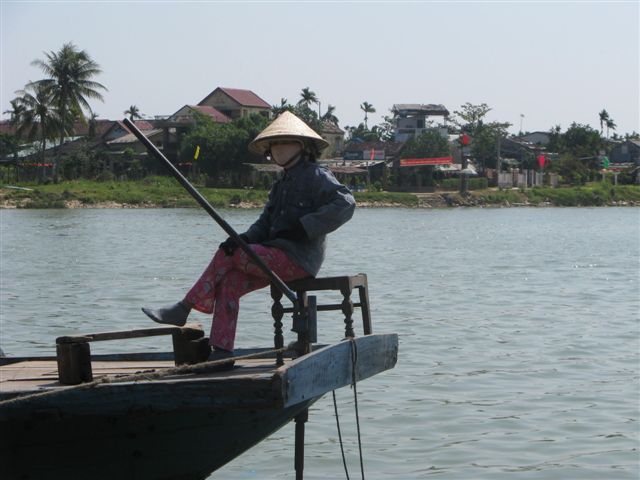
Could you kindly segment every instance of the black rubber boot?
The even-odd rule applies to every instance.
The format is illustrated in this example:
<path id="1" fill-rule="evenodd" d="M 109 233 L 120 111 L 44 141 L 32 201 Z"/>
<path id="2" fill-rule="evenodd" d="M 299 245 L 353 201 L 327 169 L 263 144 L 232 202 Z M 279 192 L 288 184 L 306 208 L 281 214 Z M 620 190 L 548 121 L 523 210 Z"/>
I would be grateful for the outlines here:
<path id="1" fill-rule="evenodd" d="M 173 305 L 155 310 L 144 308 L 141 309 L 146 315 L 157 323 L 174 325 L 177 326 L 184 326 L 191 310 L 182 303 L 181 301 Z"/>

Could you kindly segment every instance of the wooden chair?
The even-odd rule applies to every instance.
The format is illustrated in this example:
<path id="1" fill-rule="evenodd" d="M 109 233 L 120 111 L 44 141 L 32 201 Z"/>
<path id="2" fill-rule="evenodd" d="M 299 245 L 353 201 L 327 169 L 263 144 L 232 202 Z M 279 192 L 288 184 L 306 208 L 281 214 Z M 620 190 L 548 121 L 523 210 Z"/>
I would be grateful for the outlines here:
<path id="1" fill-rule="evenodd" d="M 308 292 L 332 290 L 341 292 L 343 299 L 340 304 L 321 304 L 318 300 L 317 311 L 341 310 L 345 317 L 345 337 L 355 337 L 352 318 L 355 307 L 361 308 L 364 335 L 372 334 L 372 325 L 370 312 L 367 277 L 363 272 L 356 275 L 350 276 L 315 278 L 311 277 L 286 283 L 304 302 Z M 283 308 L 280 302 L 282 294 L 272 287 L 270 292 L 274 302 L 272 310 L 277 330 L 283 313 L 293 313 L 293 308 Z M 359 302 L 353 304 L 351 296 L 354 289 L 358 289 L 359 297 Z"/>

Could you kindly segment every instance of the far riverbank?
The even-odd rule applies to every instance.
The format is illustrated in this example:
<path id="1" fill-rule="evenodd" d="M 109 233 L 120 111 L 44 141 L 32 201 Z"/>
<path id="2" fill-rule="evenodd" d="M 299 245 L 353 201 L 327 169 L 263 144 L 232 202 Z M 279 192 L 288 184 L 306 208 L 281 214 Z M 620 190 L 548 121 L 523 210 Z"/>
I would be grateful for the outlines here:
<path id="1" fill-rule="evenodd" d="M 104 182 L 82 180 L 43 185 L 33 184 L 17 184 L 0 188 L 0 208 L 182 208 L 197 207 L 197 203 L 173 179 L 166 177 L 151 177 L 138 181 Z M 640 206 L 640 185 L 622 185 L 614 186 L 608 183 L 594 183 L 579 187 L 516 189 L 505 190 L 491 189 L 472 191 L 465 197 L 454 191 L 429 193 L 357 192 L 355 196 L 359 207 L 442 208 L 468 206 L 479 207 L 550 206 Z M 215 208 L 261 208 L 267 200 L 268 191 L 249 189 L 223 189 L 197 187 L 200 191 Z"/>

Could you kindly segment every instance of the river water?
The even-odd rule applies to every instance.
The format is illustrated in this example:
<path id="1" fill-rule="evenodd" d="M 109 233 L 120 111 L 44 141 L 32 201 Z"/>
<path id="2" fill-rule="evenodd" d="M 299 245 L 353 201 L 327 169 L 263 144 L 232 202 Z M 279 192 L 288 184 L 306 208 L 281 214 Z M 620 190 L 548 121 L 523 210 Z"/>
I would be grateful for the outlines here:
<path id="1" fill-rule="evenodd" d="M 367 479 L 635 479 L 639 478 L 640 208 L 423 209 L 359 209 L 351 222 L 330 236 L 330 253 L 321 275 L 367 272 L 375 332 L 397 332 L 400 336 L 399 360 L 395 369 L 360 383 L 357 388 L 365 473 Z M 206 265 L 215 247 L 226 236 L 202 211 L 194 209 L 107 210 L 80 209 L 74 210 L 0 210 L 1 258 L 0 346 L 9 355 L 54 354 L 54 338 L 65 334 L 147 327 L 152 326 L 139 310 L 142 305 L 156 306 L 178 300 Z M 314 405 L 307 425 L 305 479 L 345 479 L 330 394 Z M 293 479 L 293 427 L 292 423 L 213 475 L 221 479 Z M 272 340 L 269 297 L 265 290 L 243 298 L 238 331 L 238 346 L 269 345 Z M 360 479 L 353 392 L 349 387 L 336 392 L 350 477 Z M 95 345 L 94 352 L 170 350 L 170 340 L 159 338 Z M 343 322 L 335 312 L 321 312 L 319 320 L 320 342 L 340 340 Z M 241 232 L 255 219 L 258 211 L 223 211 L 225 218 Z M 191 320 L 202 321 L 208 330 L 210 319 L 197 313 Z"/>

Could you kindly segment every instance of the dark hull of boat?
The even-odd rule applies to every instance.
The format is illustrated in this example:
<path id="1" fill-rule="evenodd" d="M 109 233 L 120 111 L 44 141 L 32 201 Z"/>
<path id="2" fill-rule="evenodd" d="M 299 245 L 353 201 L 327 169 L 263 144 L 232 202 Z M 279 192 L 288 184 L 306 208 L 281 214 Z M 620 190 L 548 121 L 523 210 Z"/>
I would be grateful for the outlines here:
<path id="1" fill-rule="evenodd" d="M 143 370 L 133 381 L 128 377 L 119 382 L 107 383 L 95 382 L 74 387 L 62 387 L 50 375 L 51 365 L 40 363 L 40 369 L 29 370 L 23 379 L 27 384 L 38 371 L 46 372 L 38 388 L 0 391 L 0 479 L 42 479 L 51 480 L 76 478 L 120 480 L 192 480 L 203 479 L 280 428 L 327 392 L 367 378 L 394 367 L 397 360 L 398 339 L 396 334 L 369 335 L 323 347 L 278 367 L 273 360 L 237 362 L 232 370 L 184 375 L 170 374 L 161 378 L 149 378 L 142 366 L 135 365 L 135 370 Z M 7 378 L 17 373 L 7 367 Z"/>
<path id="2" fill-rule="evenodd" d="M 192 480 L 203 479 L 283 426 L 312 403 L 314 399 L 288 408 L 267 410 L 208 411 L 204 409 L 169 412 L 132 412 L 125 416 L 85 415 L 62 419 L 43 411 L 31 420 L 3 422 L 0 447 L 3 454 L 0 464 L 0 479 L 45 479 L 49 480 L 79 478 L 98 480 L 130 479 L 141 480 L 153 479 Z"/>

